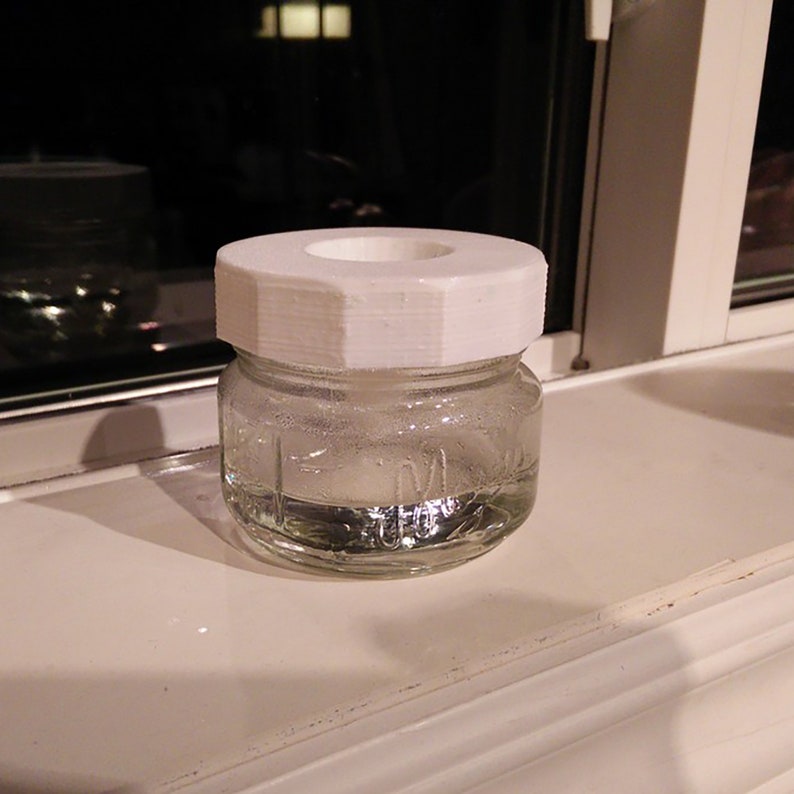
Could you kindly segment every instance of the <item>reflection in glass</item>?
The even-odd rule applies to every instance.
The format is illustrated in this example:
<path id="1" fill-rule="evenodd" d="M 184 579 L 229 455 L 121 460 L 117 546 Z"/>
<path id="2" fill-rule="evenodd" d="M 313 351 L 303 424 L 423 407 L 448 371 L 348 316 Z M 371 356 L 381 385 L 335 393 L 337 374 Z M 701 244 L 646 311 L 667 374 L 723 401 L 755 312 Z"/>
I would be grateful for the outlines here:
<path id="1" fill-rule="evenodd" d="M 127 348 L 136 341 L 134 322 L 151 311 L 151 289 L 147 289 L 147 277 L 152 265 L 152 243 L 150 231 L 151 198 L 148 171 L 141 167 L 98 162 L 34 162 L 0 165 L 0 343 L 10 355 L 23 364 L 88 358 L 109 351 Z"/>
<path id="2" fill-rule="evenodd" d="M 28 0 L 0 4 L 0 97 L 4 110 L 0 163 L 42 170 L 56 162 L 135 164 L 147 178 L 148 196 L 126 183 L 132 193 L 125 199 L 104 196 L 94 178 L 58 180 L 62 207 L 41 193 L 38 208 L 21 212 L 10 188 L 0 195 L 0 258 L 5 276 L 0 337 L 0 409 L 35 392 L 94 388 L 100 380 L 131 383 L 146 378 L 180 378 L 185 371 L 219 370 L 231 357 L 228 348 L 215 340 L 212 272 L 216 250 L 234 239 L 304 228 L 372 226 L 419 226 L 491 233 L 526 241 L 543 248 L 551 265 L 546 330 L 570 329 L 594 46 L 583 37 L 584 3 L 530 3 L 520 0 L 468 3 L 451 0 L 219 0 L 191 4 L 136 0 L 97 4 L 86 0 Z M 63 194 L 67 183 L 80 199 Z"/>

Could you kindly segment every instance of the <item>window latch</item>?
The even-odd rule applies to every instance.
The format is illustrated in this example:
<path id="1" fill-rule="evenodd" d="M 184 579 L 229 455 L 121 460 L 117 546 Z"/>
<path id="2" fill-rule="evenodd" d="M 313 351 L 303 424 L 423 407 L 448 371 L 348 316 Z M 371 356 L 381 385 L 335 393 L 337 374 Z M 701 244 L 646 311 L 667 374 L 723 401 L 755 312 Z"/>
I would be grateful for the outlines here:
<path id="1" fill-rule="evenodd" d="M 588 40 L 597 41 L 608 41 L 612 24 L 632 17 L 644 11 L 653 4 L 656 0 L 585 0 L 585 35 Z"/>

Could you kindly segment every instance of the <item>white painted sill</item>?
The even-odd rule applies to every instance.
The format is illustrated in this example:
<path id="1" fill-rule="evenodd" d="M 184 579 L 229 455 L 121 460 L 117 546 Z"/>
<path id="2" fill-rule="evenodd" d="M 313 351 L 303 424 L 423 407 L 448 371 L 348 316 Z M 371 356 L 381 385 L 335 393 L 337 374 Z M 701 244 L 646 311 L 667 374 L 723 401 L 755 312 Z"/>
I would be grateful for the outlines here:
<path id="1" fill-rule="evenodd" d="M 794 614 L 794 334 L 547 383 L 540 497 L 530 520 L 497 550 L 456 570 L 414 581 L 367 582 L 312 576 L 252 560 L 239 550 L 218 487 L 212 390 L 154 398 L 96 414 L 81 472 L 10 487 L 0 493 L 0 625 L 5 649 L 0 656 L 0 790 L 254 792 L 508 792 L 541 791 L 790 792 L 794 787 Z M 143 421 L 161 441 L 148 460 L 95 469 L 105 450 L 121 456 Z M 12 422 L 0 431 L 3 458 L 46 454 L 46 448 L 20 448 L 26 425 Z M 194 451 L 163 457 L 162 452 L 192 445 Z M 45 421 L 76 421 L 85 414 L 72 413 Z"/>

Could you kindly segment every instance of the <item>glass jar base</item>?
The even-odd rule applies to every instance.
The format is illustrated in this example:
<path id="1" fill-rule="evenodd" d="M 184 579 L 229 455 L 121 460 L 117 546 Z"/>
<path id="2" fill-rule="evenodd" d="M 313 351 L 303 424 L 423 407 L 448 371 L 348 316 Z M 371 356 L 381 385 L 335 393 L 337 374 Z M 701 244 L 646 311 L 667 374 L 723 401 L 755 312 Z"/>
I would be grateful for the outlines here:
<path id="1" fill-rule="evenodd" d="M 388 579 L 422 576 L 456 567 L 483 554 L 498 545 L 509 533 L 482 545 L 466 544 L 462 550 L 459 543 L 451 542 L 445 547 L 399 552 L 369 554 L 365 558 L 343 552 L 324 552 L 288 541 L 276 532 L 261 529 L 253 531 L 241 527 L 240 536 L 247 549 L 256 557 L 263 560 L 276 562 L 285 560 L 305 569 L 312 569 L 320 573 L 331 573 L 357 577 Z"/>
<path id="2" fill-rule="evenodd" d="M 223 481 L 224 498 L 241 528 L 242 540 L 255 556 L 275 555 L 302 566 L 354 575 L 387 578 L 422 575 L 455 566 L 489 551 L 517 528 L 529 515 L 535 499 L 536 471 L 524 471 L 520 476 L 497 487 L 405 505 L 370 507 L 331 506 L 303 501 L 245 484 L 228 472 Z"/>

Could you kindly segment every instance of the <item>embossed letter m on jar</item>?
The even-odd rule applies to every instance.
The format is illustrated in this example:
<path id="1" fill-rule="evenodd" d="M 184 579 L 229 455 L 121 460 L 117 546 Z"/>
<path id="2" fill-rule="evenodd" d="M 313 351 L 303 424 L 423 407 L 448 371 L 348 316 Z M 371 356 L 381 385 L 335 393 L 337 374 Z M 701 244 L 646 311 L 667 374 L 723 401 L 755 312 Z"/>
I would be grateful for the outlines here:
<path id="1" fill-rule="evenodd" d="M 358 228 L 294 232 L 257 237 L 229 244 L 218 252 L 216 268 L 217 334 L 235 347 L 237 356 L 220 377 L 219 398 L 222 490 L 248 548 L 262 557 L 277 555 L 304 566 L 370 576 L 400 576 L 427 573 L 461 563 L 494 547 L 525 521 L 535 501 L 539 457 L 542 390 L 539 381 L 521 362 L 522 351 L 542 332 L 547 266 L 540 251 L 524 243 L 486 235 L 423 229 Z"/>

